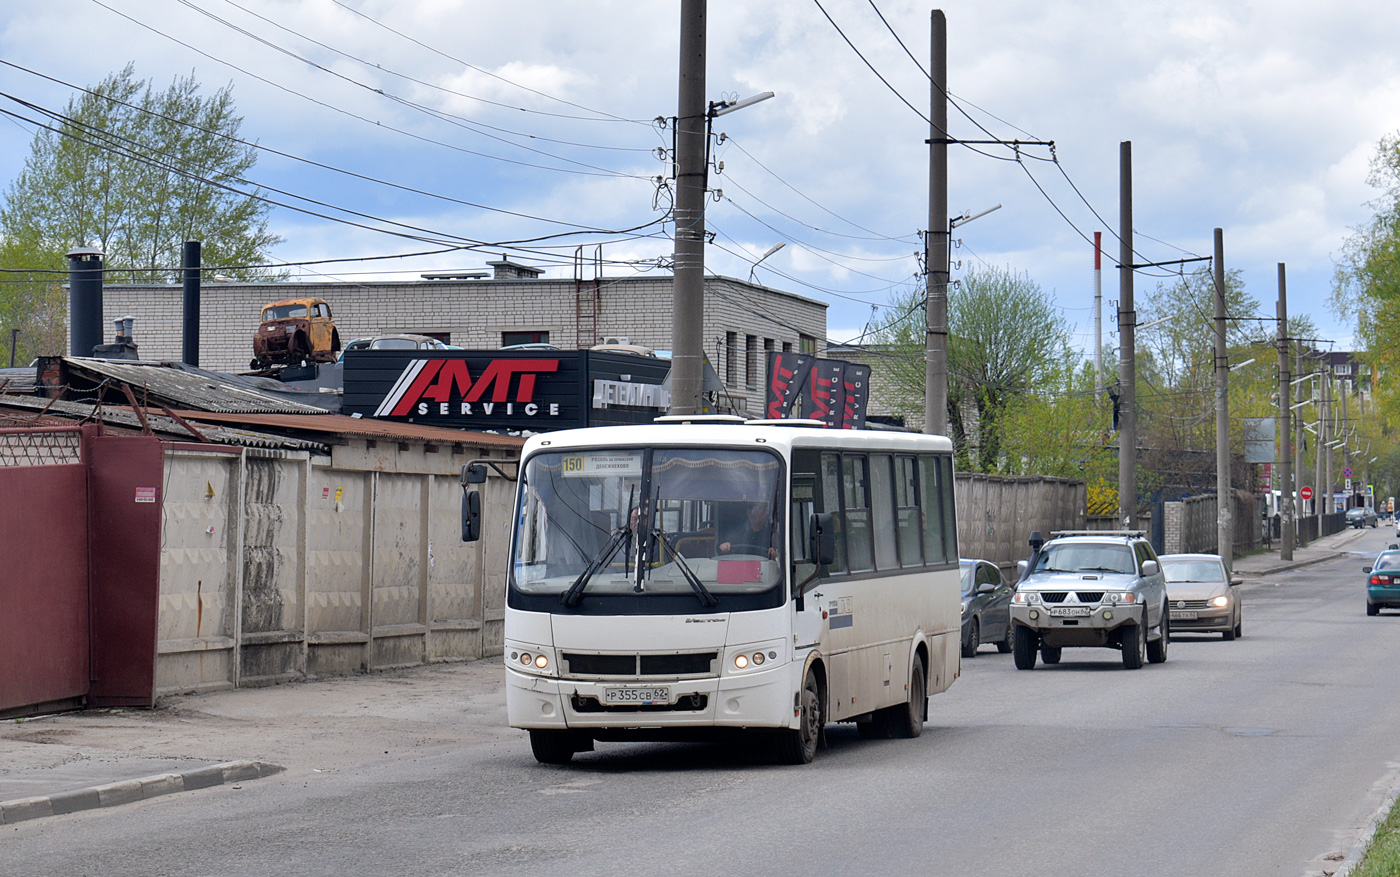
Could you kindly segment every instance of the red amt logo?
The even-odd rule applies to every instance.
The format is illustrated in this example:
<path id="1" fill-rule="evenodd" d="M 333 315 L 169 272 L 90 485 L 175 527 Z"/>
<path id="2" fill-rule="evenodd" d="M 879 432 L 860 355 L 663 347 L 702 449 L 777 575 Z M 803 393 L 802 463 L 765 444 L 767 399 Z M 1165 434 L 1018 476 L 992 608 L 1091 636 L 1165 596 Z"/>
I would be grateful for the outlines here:
<path id="1" fill-rule="evenodd" d="M 537 376 L 557 372 L 560 362 L 556 359 L 510 359 L 494 360 L 473 380 L 466 361 L 461 359 L 416 359 L 408 364 L 376 410 L 374 416 L 437 415 L 441 416 L 516 415 L 516 405 L 525 416 L 536 416 L 542 410 L 542 404 L 534 402 L 533 397 Z M 559 403 L 553 402 L 543 406 L 549 416 L 558 416 Z M 512 396 L 511 388 L 514 381 L 515 391 Z"/>

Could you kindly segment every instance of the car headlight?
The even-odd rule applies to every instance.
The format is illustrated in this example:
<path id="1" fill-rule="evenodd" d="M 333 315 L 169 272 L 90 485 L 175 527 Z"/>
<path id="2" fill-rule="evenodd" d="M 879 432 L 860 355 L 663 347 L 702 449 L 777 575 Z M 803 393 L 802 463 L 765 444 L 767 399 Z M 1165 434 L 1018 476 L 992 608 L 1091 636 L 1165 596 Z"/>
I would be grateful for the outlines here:
<path id="1" fill-rule="evenodd" d="M 1101 602 L 1105 604 L 1132 604 L 1137 602 L 1137 595 L 1132 592 L 1120 592 L 1110 591 L 1104 593 Z"/>
<path id="2" fill-rule="evenodd" d="M 1214 607 L 1221 608 L 1228 606 L 1230 601 L 1228 596 L 1224 595 L 1214 597 L 1210 600 L 1210 604 Z"/>
<path id="3" fill-rule="evenodd" d="M 968 608 L 968 602 L 961 602 L 961 614 L 966 615 Z"/>
<path id="4" fill-rule="evenodd" d="M 1013 596 L 1013 602 L 1019 604 L 1036 604 L 1040 602 L 1040 598 L 1037 592 L 1031 591 L 1018 591 Z"/>

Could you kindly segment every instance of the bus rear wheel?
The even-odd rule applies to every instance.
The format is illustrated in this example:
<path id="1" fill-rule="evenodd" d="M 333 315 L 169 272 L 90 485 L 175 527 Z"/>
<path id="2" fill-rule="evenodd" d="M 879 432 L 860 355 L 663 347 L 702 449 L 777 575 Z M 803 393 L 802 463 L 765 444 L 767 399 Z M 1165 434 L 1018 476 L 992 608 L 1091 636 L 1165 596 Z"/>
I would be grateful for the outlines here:
<path id="1" fill-rule="evenodd" d="M 922 733 L 927 705 L 927 701 L 924 664 L 922 656 L 916 655 L 909 682 L 909 698 L 905 705 L 898 705 L 888 708 L 887 719 L 890 736 L 897 738 L 910 739 L 919 737 Z"/>
<path id="2" fill-rule="evenodd" d="M 815 676 L 809 671 L 806 677 L 800 700 L 800 711 L 797 728 L 781 732 L 778 741 L 778 755 L 781 761 L 790 764 L 808 764 L 814 759 L 819 743 L 824 722 L 820 692 Z"/>

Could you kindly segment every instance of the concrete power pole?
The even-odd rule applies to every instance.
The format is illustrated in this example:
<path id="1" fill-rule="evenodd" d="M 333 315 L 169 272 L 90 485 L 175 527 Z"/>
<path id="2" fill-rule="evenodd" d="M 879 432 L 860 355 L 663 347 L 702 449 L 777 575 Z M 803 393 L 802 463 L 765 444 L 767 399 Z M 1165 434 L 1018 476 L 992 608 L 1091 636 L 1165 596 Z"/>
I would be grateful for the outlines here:
<path id="1" fill-rule="evenodd" d="M 1227 345 L 1223 230 L 1217 227 L 1214 231 L 1214 287 L 1216 418 L 1217 489 L 1217 552 L 1229 571 L 1233 566 L 1233 495 L 1231 483 L 1228 389 L 1229 362 Z"/>
<path id="2" fill-rule="evenodd" d="M 1134 284 L 1133 255 L 1131 141 L 1122 141 L 1120 145 L 1120 255 L 1119 260 L 1120 300 L 1118 320 L 1120 336 L 1119 393 L 1119 521 L 1124 528 L 1134 529 L 1137 521 L 1136 464 L 1135 336 L 1136 317 L 1133 298 Z"/>
<path id="3" fill-rule="evenodd" d="M 1292 497 L 1292 432 L 1290 423 L 1291 409 L 1291 375 L 1289 369 L 1289 342 L 1287 326 L 1286 285 L 1286 272 L 1284 263 L 1278 263 L 1277 335 L 1279 380 L 1278 403 L 1279 408 L 1277 433 L 1281 450 L 1281 477 L 1278 485 L 1281 523 L 1281 560 L 1288 561 L 1293 560 L 1294 536 Z"/>
<path id="4" fill-rule="evenodd" d="M 695 414 L 702 411 L 704 278 L 705 210 L 706 67 L 706 0 L 682 0 L 679 63 L 679 86 L 676 131 L 676 182 L 671 386 L 673 414 Z"/>
<path id="5" fill-rule="evenodd" d="M 931 90 L 928 228 L 926 232 L 926 344 L 925 433 L 941 435 L 947 432 L 947 357 L 949 261 L 948 174 L 946 20 L 942 10 L 933 10 L 931 18 Z"/>
<path id="6" fill-rule="evenodd" d="M 1102 327 L 1102 232 L 1096 231 L 1094 235 L 1094 273 L 1095 293 L 1094 300 L 1095 360 L 1095 400 L 1100 402 L 1102 398 L 1104 377 L 1103 372 Z"/>
<path id="7" fill-rule="evenodd" d="M 1323 408 L 1325 413 L 1324 420 L 1326 428 L 1326 438 L 1323 443 L 1325 456 L 1326 510 L 1330 514 L 1336 511 L 1335 494 L 1333 488 L 1332 453 L 1330 447 L 1335 431 L 1332 426 L 1332 378 L 1330 362 L 1327 362 L 1324 375 Z"/>

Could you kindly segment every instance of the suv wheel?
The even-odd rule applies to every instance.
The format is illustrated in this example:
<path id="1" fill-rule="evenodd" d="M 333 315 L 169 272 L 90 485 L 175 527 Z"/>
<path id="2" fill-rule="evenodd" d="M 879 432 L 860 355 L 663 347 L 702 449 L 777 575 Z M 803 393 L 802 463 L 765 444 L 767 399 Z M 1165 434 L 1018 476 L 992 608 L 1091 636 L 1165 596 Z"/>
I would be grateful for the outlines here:
<path id="1" fill-rule="evenodd" d="M 1145 628 L 1140 624 L 1131 624 L 1123 627 L 1121 647 L 1122 651 L 1122 662 L 1125 669 L 1138 669 L 1142 667 L 1145 661 Z"/>
<path id="2" fill-rule="evenodd" d="M 1056 665 L 1060 663 L 1062 655 L 1062 648 L 1058 647 L 1042 646 L 1040 650 L 1040 659 L 1047 665 Z"/>
<path id="3" fill-rule="evenodd" d="M 1147 657 L 1150 662 L 1156 664 L 1164 663 L 1167 659 L 1170 636 L 1170 629 L 1169 610 L 1164 604 L 1161 613 L 1161 619 L 1159 625 L 1159 639 L 1146 644 Z"/>
<path id="4" fill-rule="evenodd" d="M 1013 646 L 1013 652 L 1015 667 L 1019 670 L 1032 670 L 1035 666 L 1039 636 L 1032 629 L 1018 625 L 1014 627 Z"/>

